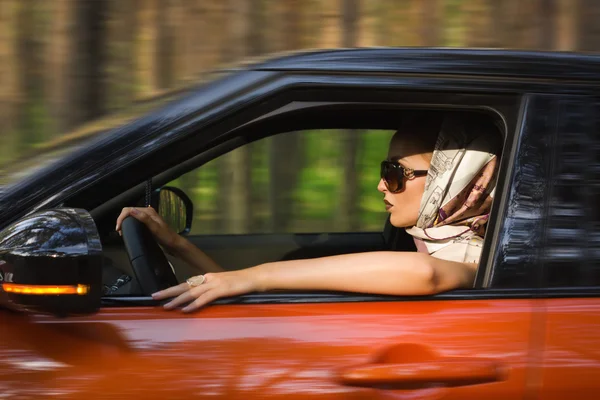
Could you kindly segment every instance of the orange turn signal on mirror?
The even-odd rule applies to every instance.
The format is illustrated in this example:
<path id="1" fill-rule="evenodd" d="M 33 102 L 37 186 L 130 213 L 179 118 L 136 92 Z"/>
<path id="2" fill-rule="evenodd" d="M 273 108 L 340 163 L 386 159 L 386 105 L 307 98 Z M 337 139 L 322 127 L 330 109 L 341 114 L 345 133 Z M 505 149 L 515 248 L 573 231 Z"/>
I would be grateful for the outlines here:
<path id="1" fill-rule="evenodd" d="M 90 287 L 87 285 L 80 285 L 82 284 L 74 285 L 31 285 L 25 284 L 3 283 L 2 288 L 5 292 L 18 294 L 35 295 L 84 295 L 89 293 Z"/>

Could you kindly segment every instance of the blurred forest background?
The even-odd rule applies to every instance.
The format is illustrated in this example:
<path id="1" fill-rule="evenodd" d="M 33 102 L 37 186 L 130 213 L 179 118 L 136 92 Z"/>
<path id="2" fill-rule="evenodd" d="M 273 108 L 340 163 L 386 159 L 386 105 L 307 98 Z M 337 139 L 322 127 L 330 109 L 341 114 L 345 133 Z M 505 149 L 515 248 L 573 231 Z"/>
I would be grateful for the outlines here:
<path id="1" fill-rule="evenodd" d="M 236 65 L 243 60 L 291 50 L 346 47 L 391 46 L 440 46 L 532 49 L 575 51 L 597 51 L 600 47 L 600 0 L 0 0 L 0 170 L 27 156 L 34 165 L 44 151 L 100 133 L 166 101 L 201 79 L 210 79 L 212 72 Z M 391 132 L 349 132 L 329 131 L 292 133 L 261 141 L 210 163 L 174 182 L 192 197 L 196 206 L 194 233 L 240 233 L 380 230 L 386 215 L 377 189 L 379 161 L 384 157 Z M 297 150 L 292 157 L 280 150 L 292 146 Z"/>

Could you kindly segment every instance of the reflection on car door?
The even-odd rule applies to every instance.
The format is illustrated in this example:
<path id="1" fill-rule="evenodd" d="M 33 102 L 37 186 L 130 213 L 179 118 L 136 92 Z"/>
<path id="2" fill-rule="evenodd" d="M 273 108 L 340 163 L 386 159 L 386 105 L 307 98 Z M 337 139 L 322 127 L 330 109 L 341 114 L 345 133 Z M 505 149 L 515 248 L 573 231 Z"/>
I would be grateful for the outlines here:
<path id="1" fill-rule="evenodd" d="M 106 398 L 291 399 L 295 398 L 336 399 L 420 398 L 429 399 L 495 399 L 522 398 L 524 393 L 533 300 L 442 300 L 412 301 L 213 305 L 191 315 L 164 311 L 158 307 L 105 308 L 98 315 L 64 320 L 47 317 L 29 317 L 0 313 L 0 326 L 15 326 L 0 344 L 1 389 L 3 393 L 26 395 L 56 393 L 61 398 Z"/>

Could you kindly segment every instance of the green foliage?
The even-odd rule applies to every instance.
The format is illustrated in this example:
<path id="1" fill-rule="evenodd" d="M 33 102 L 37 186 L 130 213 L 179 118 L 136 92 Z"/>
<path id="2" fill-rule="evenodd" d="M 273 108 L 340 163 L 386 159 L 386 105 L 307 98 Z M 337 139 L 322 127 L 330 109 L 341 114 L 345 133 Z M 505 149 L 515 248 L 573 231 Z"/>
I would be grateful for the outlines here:
<path id="1" fill-rule="evenodd" d="M 274 226 L 270 224 L 273 211 L 271 207 L 282 207 L 288 205 L 270 203 L 269 195 L 271 174 L 270 168 L 280 168 L 270 163 L 270 139 L 263 139 L 249 145 L 252 159 L 251 166 L 252 181 L 247 188 L 236 188 L 233 193 L 239 195 L 244 190 L 249 190 L 252 201 L 252 222 L 249 233 L 284 232 L 331 232 L 340 231 L 341 221 L 336 218 L 336 211 L 339 206 L 342 185 L 351 184 L 344 181 L 345 155 L 341 151 L 340 138 L 345 132 L 334 130 L 315 130 L 287 134 L 300 136 L 305 155 L 300 170 L 289 172 L 297 174 L 297 183 L 291 196 L 292 220 L 287 222 L 286 226 Z M 386 215 L 382 203 L 382 195 L 376 190 L 379 179 L 379 162 L 385 158 L 389 141 L 393 131 L 361 131 L 359 138 L 359 149 L 355 168 L 357 172 L 358 196 L 353 200 L 357 205 L 359 222 L 358 231 L 381 231 Z M 217 217 L 221 212 L 227 217 L 226 204 L 218 204 L 218 197 L 220 189 L 218 169 L 223 165 L 218 159 L 210 162 L 170 183 L 169 186 L 176 186 L 182 189 L 192 198 L 195 208 L 194 222 L 192 234 L 228 234 L 227 230 L 218 224 Z M 291 152 L 296 149 L 279 149 L 275 150 Z M 283 179 L 295 179 L 292 175 Z M 227 171 L 233 175 L 237 171 Z"/>

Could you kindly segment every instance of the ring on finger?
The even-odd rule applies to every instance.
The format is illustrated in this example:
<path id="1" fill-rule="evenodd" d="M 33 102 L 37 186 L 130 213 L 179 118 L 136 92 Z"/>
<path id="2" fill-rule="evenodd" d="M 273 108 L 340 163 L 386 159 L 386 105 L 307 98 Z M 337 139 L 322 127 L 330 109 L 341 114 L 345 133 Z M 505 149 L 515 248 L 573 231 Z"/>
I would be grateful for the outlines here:
<path id="1" fill-rule="evenodd" d="M 186 281 L 190 287 L 194 287 L 202 285 L 206 280 L 205 276 L 203 275 L 199 275 L 188 278 Z"/>

